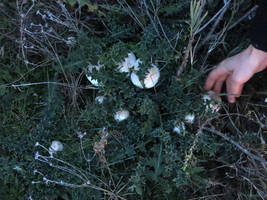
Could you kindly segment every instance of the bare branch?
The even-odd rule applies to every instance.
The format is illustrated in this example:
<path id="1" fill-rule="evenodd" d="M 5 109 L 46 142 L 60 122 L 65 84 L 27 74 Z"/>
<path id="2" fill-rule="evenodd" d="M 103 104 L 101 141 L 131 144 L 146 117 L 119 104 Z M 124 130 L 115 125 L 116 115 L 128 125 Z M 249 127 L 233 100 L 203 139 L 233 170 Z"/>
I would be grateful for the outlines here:
<path id="1" fill-rule="evenodd" d="M 267 165 L 267 161 L 263 158 L 255 155 L 250 152 L 239 144 L 224 134 L 214 129 L 209 128 L 205 127 L 204 126 L 203 130 L 206 130 L 215 134 L 221 137 L 235 146 L 241 151 L 251 158 L 255 160 L 260 161 L 262 164 Z"/>

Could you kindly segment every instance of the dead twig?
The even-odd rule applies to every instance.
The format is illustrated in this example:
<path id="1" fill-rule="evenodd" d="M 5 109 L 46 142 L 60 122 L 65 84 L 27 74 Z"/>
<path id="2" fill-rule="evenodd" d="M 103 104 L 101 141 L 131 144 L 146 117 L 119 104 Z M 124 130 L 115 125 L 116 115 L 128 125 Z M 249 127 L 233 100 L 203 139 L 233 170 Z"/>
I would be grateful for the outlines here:
<path id="1" fill-rule="evenodd" d="M 258 5 L 256 5 L 252 8 L 241 17 L 234 23 L 230 26 L 229 26 L 228 30 L 231 30 L 232 29 L 242 21 L 245 19 L 253 12 L 258 8 Z"/>
<path id="2" fill-rule="evenodd" d="M 185 68 L 187 64 L 190 52 L 192 48 L 192 45 L 194 40 L 195 39 L 191 38 L 190 39 L 187 46 L 184 56 L 182 63 L 177 72 L 176 76 L 179 77 L 181 75 Z"/>
<path id="3" fill-rule="evenodd" d="M 205 127 L 203 127 L 203 130 L 205 130 L 213 133 L 221 137 L 232 144 L 245 154 L 251 158 L 260 162 L 264 165 L 267 165 L 267 161 L 263 158 L 255 155 L 250 152 L 239 144 L 224 134 L 214 129 L 209 128 Z"/>
<path id="4" fill-rule="evenodd" d="M 10 87 L 17 88 L 30 86 L 41 85 L 46 85 L 50 84 L 53 85 L 57 85 L 71 88 L 84 89 L 97 89 L 99 88 L 89 86 L 85 87 L 77 87 L 70 84 L 61 83 L 57 82 L 35 82 L 33 83 L 29 83 L 17 84 L 13 84 L 6 86 L 8 85 L 0 85 L 1 86 L 6 87 Z"/>
<path id="5" fill-rule="evenodd" d="M 207 35 L 202 41 L 199 47 L 200 48 L 208 41 L 211 39 L 214 32 L 218 25 L 221 21 L 230 4 L 231 3 L 227 3 L 223 8 L 220 14 L 214 23 Z"/>
<path id="6" fill-rule="evenodd" d="M 150 14 L 148 6 L 146 2 L 146 0 L 143 0 L 144 5 L 146 9 L 147 16 L 148 16 L 151 22 L 151 23 L 153 26 L 159 38 L 160 37 L 161 39 L 161 36 L 157 26 L 152 17 Z"/>
<path id="7" fill-rule="evenodd" d="M 191 54 L 191 65 L 193 62 L 193 56 L 192 54 L 193 50 L 195 47 L 193 49 L 193 45 L 194 39 L 199 30 L 202 23 L 207 15 L 207 12 L 203 13 L 204 9 L 205 2 L 203 1 L 199 1 L 193 0 L 195 1 L 191 1 L 190 10 L 190 35 L 187 47 L 184 54 L 182 63 L 180 67 L 178 69 L 176 75 L 177 80 L 179 80 L 180 75 L 181 75 L 185 68 L 188 62 L 189 57 Z"/>
<path id="8" fill-rule="evenodd" d="M 215 20 L 218 16 L 219 14 L 220 16 L 221 12 L 223 12 L 225 8 L 226 7 L 230 4 L 231 0 L 227 1 L 229 2 L 225 2 L 224 6 L 214 15 L 211 19 L 196 31 L 196 34 L 200 33 L 200 32 L 206 28 L 211 22 Z"/>
<path id="9" fill-rule="evenodd" d="M 216 197 L 224 196 L 225 194 L 224 193 L 220 193 L 220 194 L 209 195 L 195 198 L 194 198 L 188 200 L 197 200 L 206 199 L 213 198 L 214 199 Z"/>

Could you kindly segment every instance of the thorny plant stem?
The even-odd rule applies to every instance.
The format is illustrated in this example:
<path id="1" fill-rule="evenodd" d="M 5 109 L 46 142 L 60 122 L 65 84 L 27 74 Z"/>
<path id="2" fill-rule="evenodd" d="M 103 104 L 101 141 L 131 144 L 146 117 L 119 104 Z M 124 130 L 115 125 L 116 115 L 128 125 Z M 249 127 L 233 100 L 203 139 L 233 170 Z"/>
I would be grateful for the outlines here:
<path id="1" fill-rule="evenodd" d="M 188 62 L 189 57 L 191 49 L 192 49 L 193 41 L 194 43 L 194 39 L 195 38 L 191 37 L 188 43 L 187 47 L 185 51 L 185 55 L 184 55 L 182 63 L 180 67 L 178 68 L 176 76 L 177 76 L 178 79 L 180 76 L 184 70 Z"/>
<path id="2" fill-rule="evenodd" d="M 210 119 L 208 120 L 202 124 L 200 128 L 198 130 L 195 136 L 195 138 L 192 145 L 189 150 L 185 158 L 185 160 L 182 168 L 185 172 L 187 168 L 189 163 L 193 156 L 193 151 L 194 151 L 197 144 L 200 136 L 203 132 L 202 133 L 204 126 L 212 119 Z"/>

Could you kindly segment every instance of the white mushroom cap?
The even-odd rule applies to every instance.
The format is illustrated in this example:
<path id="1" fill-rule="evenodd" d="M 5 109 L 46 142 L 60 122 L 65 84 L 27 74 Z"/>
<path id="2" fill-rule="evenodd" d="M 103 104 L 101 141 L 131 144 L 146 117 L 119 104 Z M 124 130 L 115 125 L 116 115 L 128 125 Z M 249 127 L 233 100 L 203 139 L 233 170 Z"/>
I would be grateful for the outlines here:
<path id="1" fill-rule="evenodd" d="M 92 77 L 86 74 L 87 79 L 89 80 L 91 84 L 97 87 L 101 86 L 100 85 L 98 81 L 99 80 L 93 79 L 92 78 Z"/>
<path id="2" fill-rule="evenodd" d="M 98 63 L 98 65 L 94 65 L 90 64 L 87 66 L 87 69 L 89 73 L 92 73 L 93 69 L 99 70 L 105 65 L 102 65 Z M 90 75 L 86 74 L 87 79 L 91 82 L 91 84 L 97 87 L 101 86 L 101 84 L 97 81 L 99 80 L 93 79 L 92 78 Z"/>
<path id="3" fill-rule="evenodd" d="M 182 122 L 178 125 L 177 125 L 173 128 L 173 132 L 177 133 L 178 134 L 179 134 L 184 131 L 185 131 L 185 126 L 183 122 Z"/>
<path id="4" fill-rule="evenodd" d="M 207 101 L 211 101 L 212 100 L 210 95 L 204 95 L 202 99 L 203 99 L 204 103 L 207 103 Z"/>
<path id="5" fill-rule="evenodd" d="M 147 74 L 145 79 L 144 82 L 146 88 L 150 88 L 154 87 L 157 83 L 159 79 L 160 75 L 160 73 L 158 67 L 152 64 L 153 67 L 148 70 L 148 74 Z"/>
<path id="6" fill-rule="evenodd" d="M 133 66 L 135 71 L 138 71 L 139 69 L 139 65 L 143 63 L 142 62 L 140 59 L 137 59 Z"/>
<path id="7" fill-rule="evenodd" d="M 122 73 L 124 72 L 129 73 L 131 68 L 134 68 L 134 70 L 139 70 L 139 64 L 141 64 L 142 63 L 140 59 L 136 59 L 135 55 L 131 52 L 129 54 L 128 52 L 128 57 L 125 58 L 124 62 L 120 63 L 119 62 L 118 70 Z"/>
<path id="8" fill-rule="evenodd" d="M 218 102 L 221 102 L 222 100 L 222 98 L 216 94 L 216 93 L 212 91 L 208 91 L 207 93 L 209 94 L 203 96 L 203 100 L 205 101 L 205 99 L 206 98 L 208 98 L 204 96 L 208 96 L 209 98 L 210 99 L 206 99 L 207 100 L 212 100 L 212 99 Z"/>
<path id="9" fill-rule="evenodd" d="M 158 68 L 158 67 L 153 64 L 152 63 L 152 67 L 148 70 L 148 72 L 145 77 L 144 82 L 144 87 L 143 86 L 143 85 L 139 79 L 139 78 L 135 72 L 132 72 L 131 76 L 131 80 L 134 85 L 140 88 L 147 88 L 148 89 L 154 87 L 157 83 L 160 77 L 160 72 Z"/>
<path id="10" fill-rule="evenodd" d="M 129 111 L 125 110 L 119 110 L 121 111 L 117 111 L 114 115 L 114 119 L 117 121 L 122 121 L 128 118 L 129 116 Z"/>
<path id="11" fill-rule="evenodd" d="M 217 96 L 216 95 L 213 91 L 209 91 L 208 94 L 203 96 L 204 105 L 206 105 L 206 110 L 211 110 L 213 112 L 217 112 L 221 109 L 220 102 L 222 102 L 222 101 L 221 97 Z"/>
<path id="12" fill-rule="evenodd" d="M 131 81 L 136 87 L 143 88 L 143 86 L 139 79 L 139 78 L 135 72 L 132 72 L 131 75 Z"/>
<path id="13" fill-rule="evenodd" d="M 66 41 L 66 44 L 72 46 L 76 43 L 76 41 L 75 37 L 71 37 L 73 36 L 69 37 L 68 37 Z"/>
<path id="14" fill-rule="evenodd" d="M 195 119 L 195 115 L 193 114 L 187 114 L 185 117 L 185 122 L 189 124 L 193 124 Z"/>
<path id="15" fill-rule="evenodd" d="M 104 96 L 97 96 L 95 99 L 96 102 L 100 104 L 102 104 L 105 98 Z"/>
<path id="16" fill-rule="evenodd" d="M 61 142 L 57 141 L 52 141 L 52 143 L 49 149 L 49 150 L 51 153 L 55 153 L 59 151 L 62 151 L 63 149 L 63 144 Z"/>
<path id="17" fill-rule="evenodd" d="M 94 70 L 92 69 L 96 69 L 98 71 L 103 67 L 105 66 L 99 63 L 96 65 L 92 65 L 90 62 L 89 65 L 88 64 L 87 68 L 90 73 Z"/>

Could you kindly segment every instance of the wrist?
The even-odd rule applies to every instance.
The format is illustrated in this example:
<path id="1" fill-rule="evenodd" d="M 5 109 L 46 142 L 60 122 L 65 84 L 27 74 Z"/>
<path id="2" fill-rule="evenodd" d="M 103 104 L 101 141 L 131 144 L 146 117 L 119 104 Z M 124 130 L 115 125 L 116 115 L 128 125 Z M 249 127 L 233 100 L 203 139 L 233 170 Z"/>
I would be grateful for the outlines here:
<path id="1" fill-rule="evenodd" d="M 251 45 L 250 45 L 247 49 L 250 62 L 254 67 L 255 65 L 255 72 L 258 72 L 264 70 L 267 66 L 267 52 L 265 52 L 261 50 L 257 49 Z"/>

